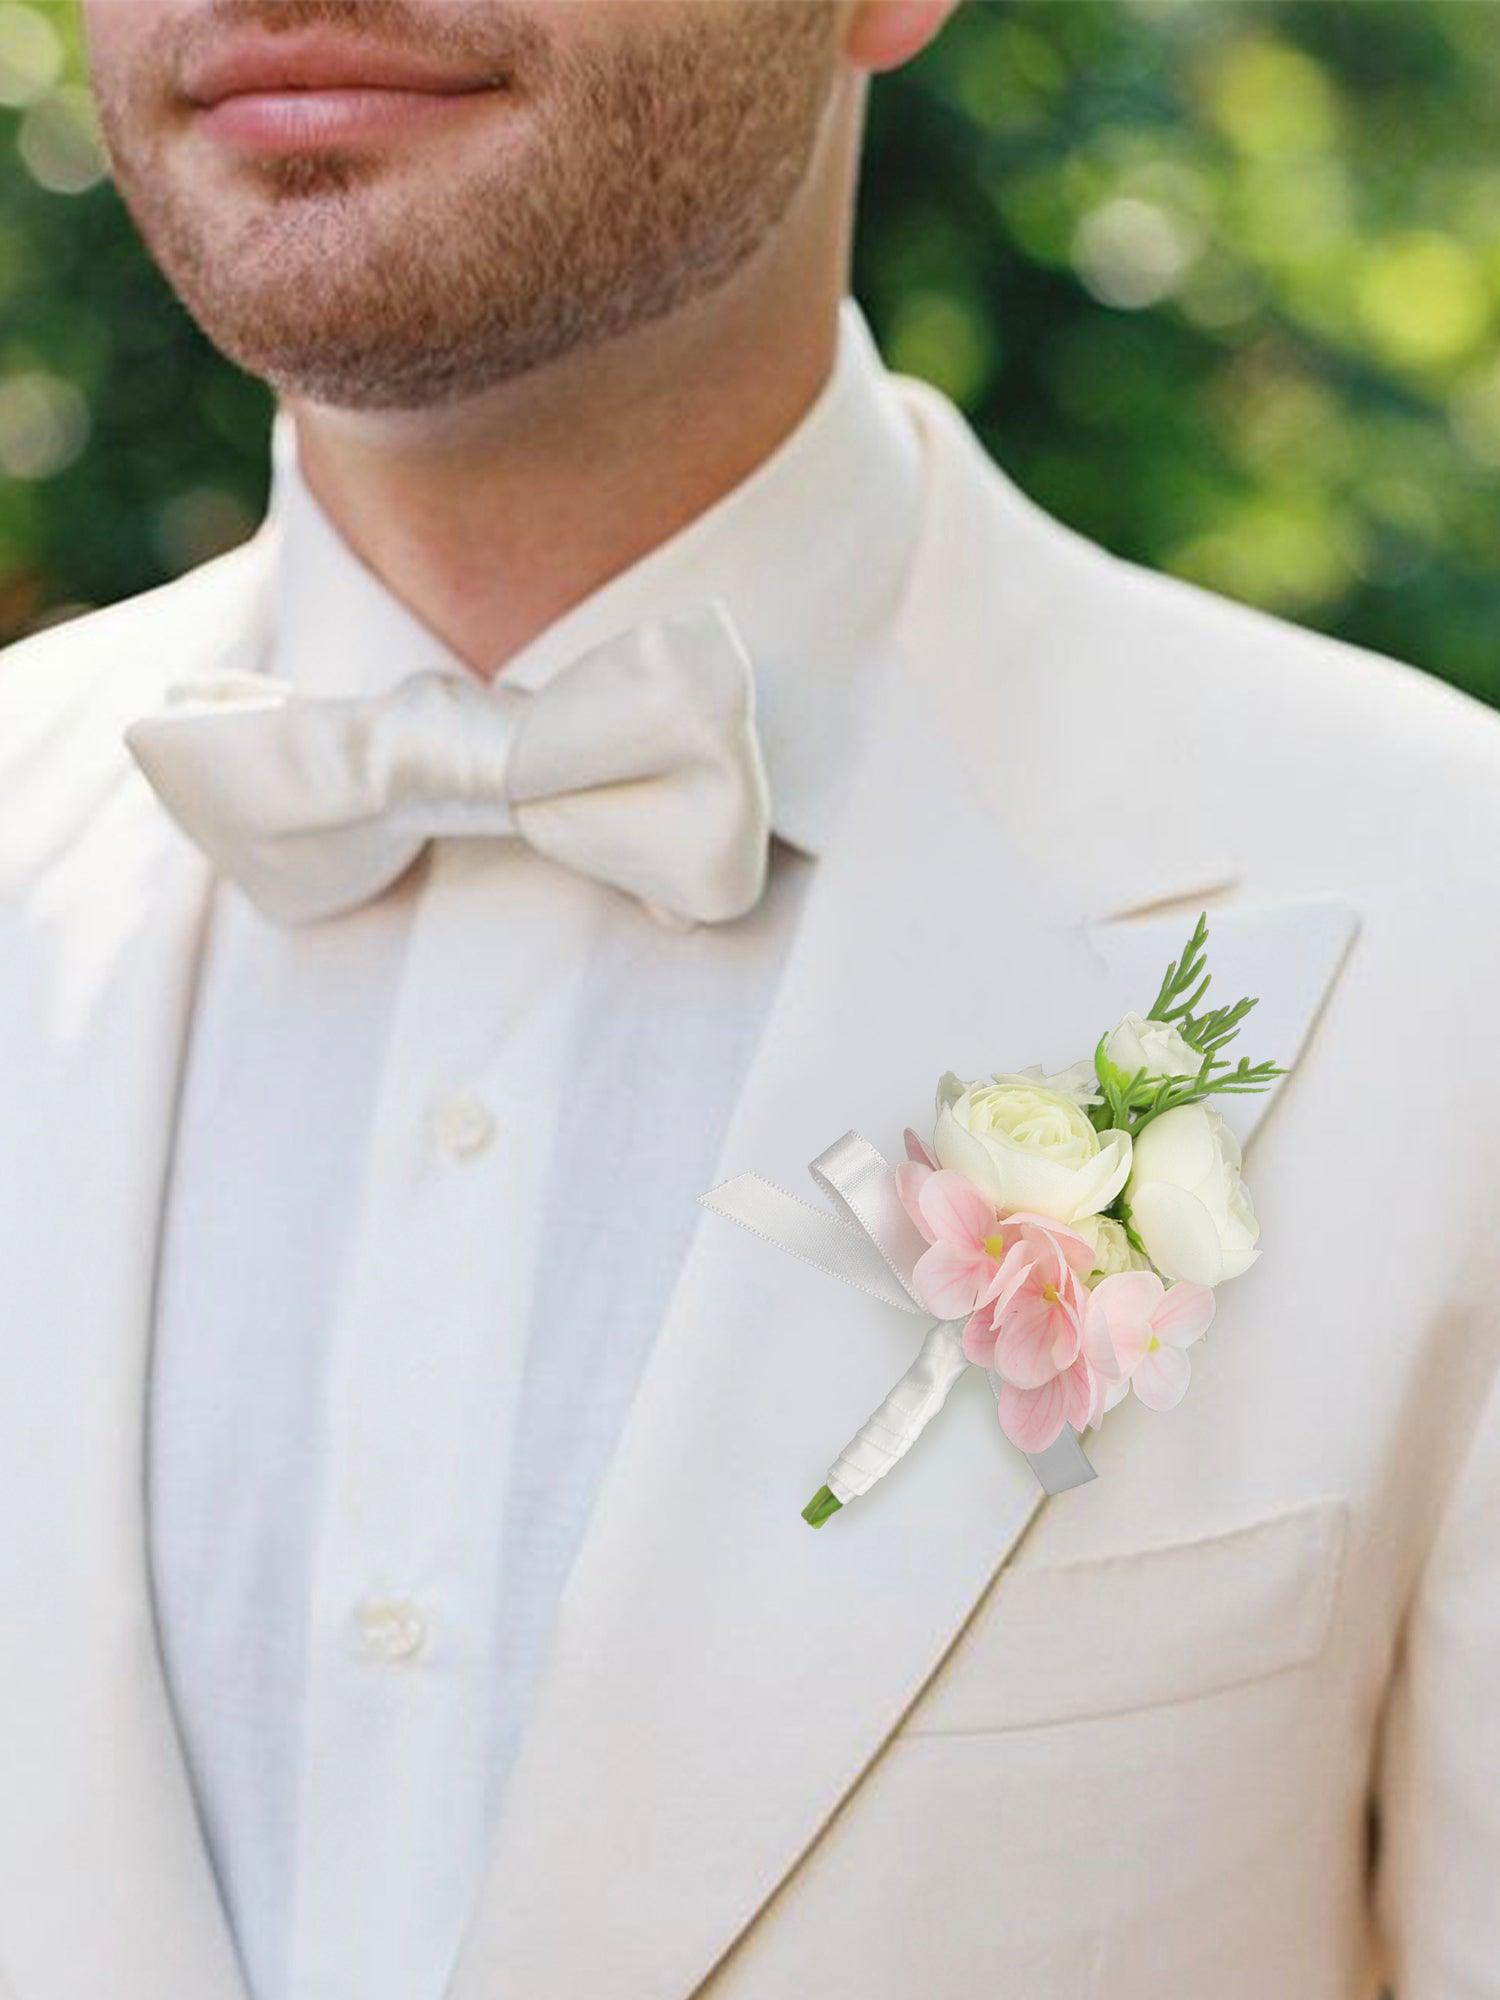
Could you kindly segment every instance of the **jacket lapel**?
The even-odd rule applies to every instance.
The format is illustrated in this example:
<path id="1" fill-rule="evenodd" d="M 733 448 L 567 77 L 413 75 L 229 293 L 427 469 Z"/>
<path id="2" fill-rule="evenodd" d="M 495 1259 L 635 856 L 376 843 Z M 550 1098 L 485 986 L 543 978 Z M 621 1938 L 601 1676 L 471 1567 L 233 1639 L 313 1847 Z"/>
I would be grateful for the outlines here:
<path id="1" fill-rule="evenodd" d="M 915 1353 L 918 1322 L 704 1214 L 563 1598 L 552 1664 L 514 1771 L 483 1890 L 450 1990 L 450 2000 L 524 1991 L 530 2000 L 676 2000 L 698 1987 L 807 1851 L 932 1674 L 1044 1499 L 1029 1466 L 999 1435 L 988 1385 L 972 1370 L 900 1471 L 815 1534 L 799 1516 L 830 1462 Z M 805 1163 L 853 1123 L 890 1154 L 905 1123 L 923 1121 L 939 1071 L 1072 1062 L 1125 1006 L 1141 1004 L 1140 967 L 1111 914 L 1226 883 L 1233 863 L 1186 811 L 1102 848 L 1088 874 L 1071 865 L 1084 848 L 1036 840 L 1022 774 L 1011 788 L 983 747 L 1016 738 L 1008 707 L 1028 679 L 1002 638 L 963 638 L 991 614 L 1023 644 L 1026 619 L 994 586 L 1009 533 L 946 405 L 913 391 L 914 411 L 928 428 L 935 486 L 891 672 L 833 849 L 820 863 L 781 990 L 729 1133 L 716 1179 L 749 1170 L 810 1194 Z M 1341 915 L 1329 919 L 1286 1020 L 1301 1033 L 1346 936 Z M 1308 919 L 1269 916 L 1256 941 L 1262 989 L 1277 990 L 1278 939 L 1307 936 Z M 1046 696 L 1033 685 L 1029 727 L 1043 727 Z M 1175 949 L 1196 905 L 1169 929 Z"/>
<path id="2" fill-rule="evenodd" d="M 210 871 L 170 825 L 136 772 L 121 765 L 111 719 L 73 754 L 66 798 L 51 801 L 63 834 L 44 865 L 23 867 L 24 892 L 1 906 L 0 1042 L 20 1058 L 6 1065 L 0 1114 L 0 1272 L 3 1276 L 7 1379 L 0 1405 L 0 1594 L 7 1610 L 0 1661 L 0 1957 L 18 1993 L 39 2000 L 156 1999 L 245 2000 L 166 1695 L 153 1620 L 144 1530 L 143 1437 L 153 1265 L 174 1108 Z M 120 661 L 116 680 L 133 683 L 144 707 L 163 674 Z M 11 825 L 41 826 L 41 807 Z"/>

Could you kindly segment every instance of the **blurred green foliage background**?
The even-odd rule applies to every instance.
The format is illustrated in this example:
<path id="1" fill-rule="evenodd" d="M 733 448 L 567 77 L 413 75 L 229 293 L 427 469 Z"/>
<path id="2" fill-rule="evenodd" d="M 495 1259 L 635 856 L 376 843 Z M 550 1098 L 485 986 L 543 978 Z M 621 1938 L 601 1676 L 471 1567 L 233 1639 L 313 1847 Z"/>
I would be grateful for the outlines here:
<path id="1" fill-rule="evenodd" d="M 1491 0 L 972 0 L 922 61 L 874 87 L 855 284 L 892 365 L 934 380 L 970 412 L 997 458 L 1042 505 L 1117 551 L 1419 664 L 1500 704 L 1500 134 L 1500 7 Z M 143 587 L 240 538 L 264 500 L 267 396 L 211 352 L 152 273 L 102 172 L 68 0 L 0 0 L 0 636 Z"/>

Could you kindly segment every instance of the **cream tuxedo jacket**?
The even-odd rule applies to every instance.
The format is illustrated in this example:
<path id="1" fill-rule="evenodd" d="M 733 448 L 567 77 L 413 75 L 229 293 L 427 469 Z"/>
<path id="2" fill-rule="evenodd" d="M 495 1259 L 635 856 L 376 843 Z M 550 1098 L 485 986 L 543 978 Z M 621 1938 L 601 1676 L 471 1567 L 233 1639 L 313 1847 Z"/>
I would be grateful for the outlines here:
<path id="1" fill-rule="evenodd" d="M 1431 680 L 1118 563 L 1036 511 L 994 469 L 954 408 L 927 387 L 901 382 L 928 451 L 925 529 L 900 616 L 900 651 L 724 1150 L 723 1174 L 754 1169 L 795 1187 L 805 1162 L 852 1124 L 891 1151 L 940 1073 L 1073 1061 L 1124 1006 L 1140 1003 L 1201 905 L 1210 909 L 1223 988 L 1261 993 L 1254 1048 L 1297 1064 L 1255 1125 L 1248 1168 L 1265 1224 L 1261 1262 L 1226 1290 L 1178 1411 L 1120 1405 L 1089 1445 L 1098 1480 L 1048 1501 L 998 1432 L 987 1384 L 972 1372 L 899 1472 L 816 1534 L 797 1510 L 913 1352 L 914 1322 L 704 1213 L 564 1597 L 555 1658 L 518 1766 L 449 2000 L 912 2000 L 1364 2000 L 1388 1980 L 1401 2000 L 1494 2000 L 1500 1991 L 1500 1252 L 1497 1248 L 1500 724 Z M 0 2000 L 245 2000 L 163 1685 L 144 1550 L 142 1428 L 157 1221 L 209 873 L 127 759 L 119 732 L 174 677 L 235 656 L 263 614 L 265 549 L 259 541 L 165 589 L 33 639 L 0 663 Z"/>

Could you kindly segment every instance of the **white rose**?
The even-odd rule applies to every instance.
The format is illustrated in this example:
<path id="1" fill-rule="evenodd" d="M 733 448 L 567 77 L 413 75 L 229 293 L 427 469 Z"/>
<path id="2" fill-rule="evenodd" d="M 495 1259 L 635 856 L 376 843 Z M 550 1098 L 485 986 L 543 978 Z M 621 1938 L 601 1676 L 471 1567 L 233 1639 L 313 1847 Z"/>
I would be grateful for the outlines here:
<path id="1" fill-rule="evenodd" d="M 1097 1133 L 1075 1098 L 1031 1076 L 998 1074 L 988 1083 L 965 1084 L 953 1075 L 944 1076 L 938 1090 L 938 1116 L 932 1149 L 942 1166 L 960 1173 L 991 1198 L 1002 1213 L 1031 1212 L 1074 1227 L 1104 1209 L 1123 1186 L 1130 1169 L 1131 1143 L 1125 1132 Z"/>
<path id="2" fill-rule="evenodd" d="M 1104 1050 L 1108 1060 L 1129 1078 L 1144 1070 L 1148 1079 L 1178 1078 L 1197 1075 L 1203 1060 L 1201 1053 L 1193 1049 L 1176 1027 L 1169 1023 L 1147 1020 L 1133 1012 L 1127 1013 L 1109 1037 Z"/>
<path id="3" fill-rule="evenodd" d="M 1148 1260 L 1132 1247 L 1123 1225 L 1111 1218 L 1099 1217 L 1096 1224 L 1095 1249 L 1095 1266 L 1087 1281 L 1091 1287 L 1101 1282 L 1105 1277 L 1147 1268 Z"/>
<path id="4" fill-rule="evenodd" d="M 1166 1277 L 1212 1286 L 1243 1273 L 1256 1260 L 1259 1226 L 1248 1189 L 1240 1175 L 1241 1149 L 1220 1115 L 1201 1102 L 1179 1106 L 1150 1121 L 1136 1138 L 1132 1168 L 1126 1194 L 1132 1224 L 1156 1268 Z"/>

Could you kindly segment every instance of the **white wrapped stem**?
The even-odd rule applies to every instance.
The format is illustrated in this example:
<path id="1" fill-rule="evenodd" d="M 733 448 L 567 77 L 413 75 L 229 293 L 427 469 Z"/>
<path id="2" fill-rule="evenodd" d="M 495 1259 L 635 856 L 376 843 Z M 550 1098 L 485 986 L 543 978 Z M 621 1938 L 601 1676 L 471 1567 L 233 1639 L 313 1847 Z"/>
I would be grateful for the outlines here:
<path id="1" fill-rule="evenodd" d="M 939 1322 L 930 1328 L 916 1358 L 879 1407 L 842 1452 L 828 1474 L 826 1486 L 841 1505 L 863 1494 L 906 1454 L 931 1419 L 943 1406 L 952 1387 L 969 1363 L 962 1346 L 963 1322 Z"/>
<path id="2" fill-rule="evenodd" d="M 926 1316 L 911 1274 L 927 1245 L 903 1209 L 892 1168 L 868 1141 L 851 1131 L 811 1162 L 812 1177 L 834 1207 L 819 1210 L 755 1175 L 739 1175 L 700 1196 L 704 1204 L 795 1256 L 901 1310 Z M 848 1501 L 864 1493 L 907 1452 L 943 1403 L 968 1362 L 961 1345 L 963 1321 L 933 1324 L 915 1361 L 834 1464 L 824 1488 L 803 1512 L 814 1527 Z M 1045 1451 L 1025 1454 L 1046 1492 L 1059 1492 L 1095 1476 L 1076 1433 L 1067 1427 Z"/>

